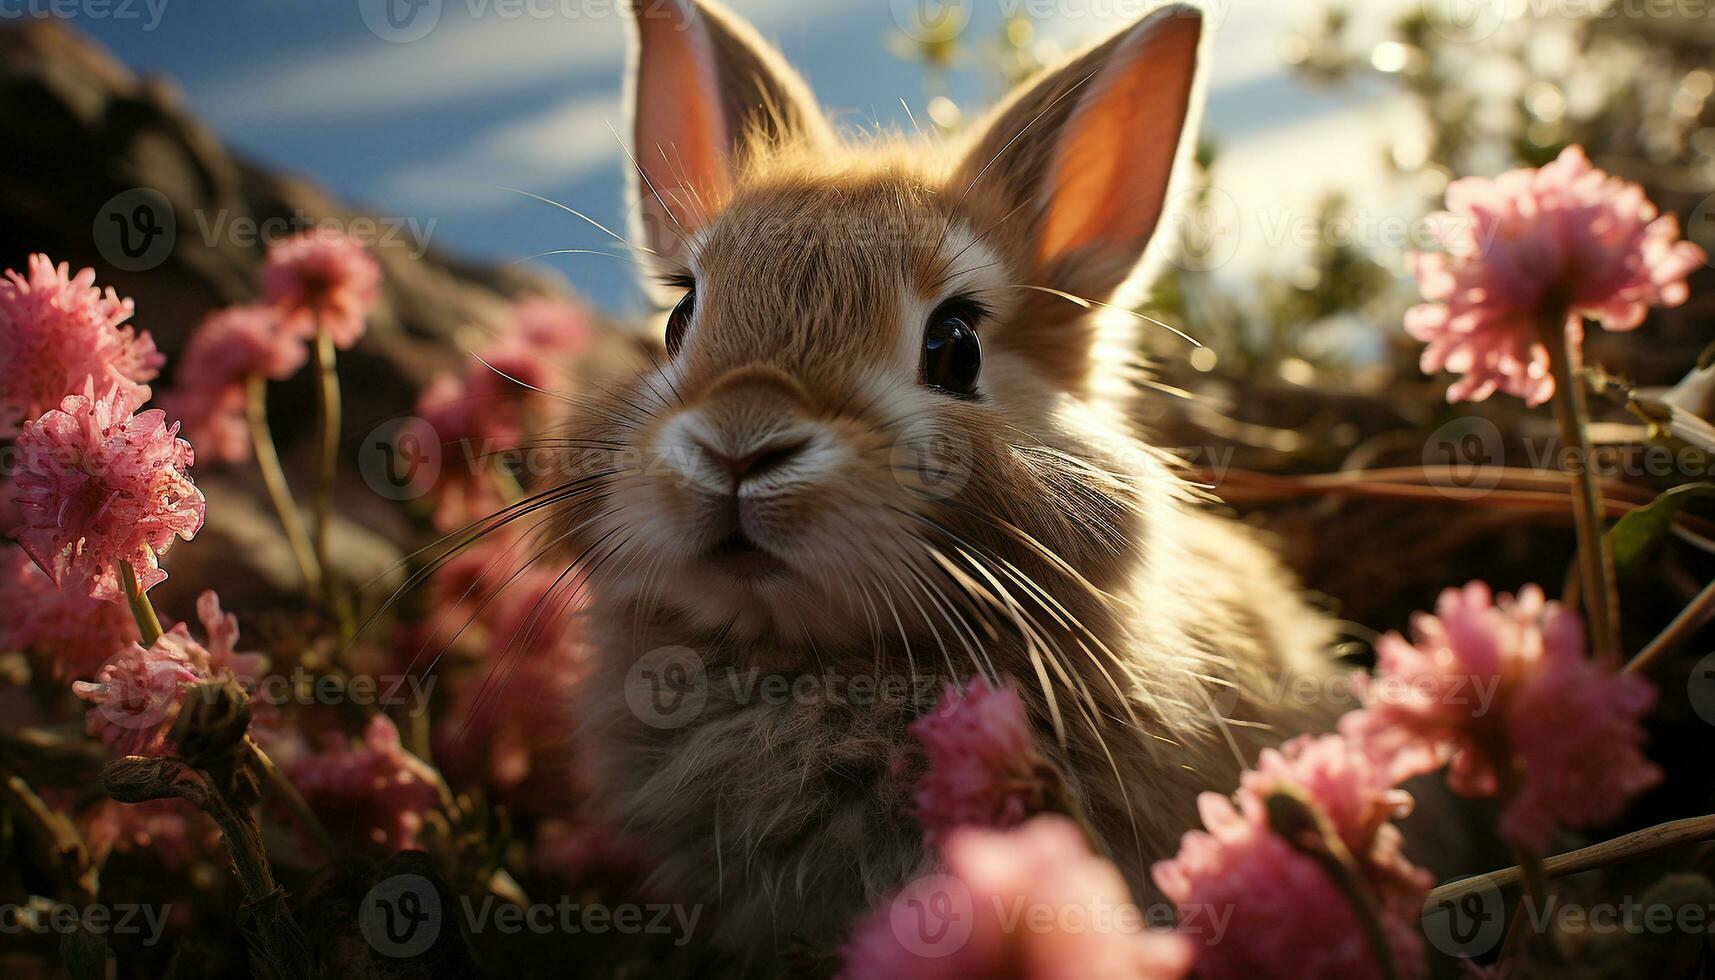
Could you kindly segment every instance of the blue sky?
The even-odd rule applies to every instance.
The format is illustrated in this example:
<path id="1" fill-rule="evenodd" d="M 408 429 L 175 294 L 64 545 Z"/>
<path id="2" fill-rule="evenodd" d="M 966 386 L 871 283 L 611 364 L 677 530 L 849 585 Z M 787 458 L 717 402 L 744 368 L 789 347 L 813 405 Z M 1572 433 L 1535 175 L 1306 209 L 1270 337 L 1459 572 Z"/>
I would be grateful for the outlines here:
<path id="1" fill-rule="evenodd" d="M 80 17 L 77 22 L 131 66 L 173 79 L 194 111 L 242 153 L 319 181 L 340 196 L 384 215 L 433 223 L 432 244 L 477 257 L 511 260 L 554 249 L 600 247 L 602 236 L 559 209 L 487 186 L 506 185 L 565 202 L 610 225 L 622 221 L 622 155 L 608 125 L 620 131 L 624 35 L 615 0 L 389 0 L 419 6 L 402 36 L 381 20 L 383 0 L 153 0 L 160 15 L 156 23 L 138 0 L 133 17 Z M 1379 154 L 1391 128 L 1408 125 L 1400 106 L 1378 92 L 1331 92 L 1302 85 L 1285 70 L 1279 52 L 1291 28 L 1315 16 L 1320 6 L 1307 0 L 1233 0 L 1218 12 L 1206 128 L 1228 151 L 1219 178 L 1251 232 L 1236 228 L 1246 262 L 1272 261 L 1282 245 L 1281 223 L 1309 211 L 1318 193 L 1330 187 L 1384 196 Z M 897 30 L 893 7 L 923 0 L 731 0 L 807 74 L 821 101 L 849 125 L 909 126 L 901 100 L 922 114 L 926 97 L 922 71 L 896 57 L 886 42 Z M 1149 6 L 1141 0 L 1053 0 L 1039 30 L 1045 41 L 1069 47 L 1112 31 Z M 970 108 L 993 99 L 993 73 L 980 64 L 980 48 L 997 33 L 1003 10 L 1029 0 L 964 0 L 974 10 L 967 36 L 980 42 L 951 78 L 953 97 Z M 541 259 L 607 308 L 624 313 L 639 303 L 626 265 L 591 255 Z M 1370 8 L 1376 30 L 1399 0 Z"/>

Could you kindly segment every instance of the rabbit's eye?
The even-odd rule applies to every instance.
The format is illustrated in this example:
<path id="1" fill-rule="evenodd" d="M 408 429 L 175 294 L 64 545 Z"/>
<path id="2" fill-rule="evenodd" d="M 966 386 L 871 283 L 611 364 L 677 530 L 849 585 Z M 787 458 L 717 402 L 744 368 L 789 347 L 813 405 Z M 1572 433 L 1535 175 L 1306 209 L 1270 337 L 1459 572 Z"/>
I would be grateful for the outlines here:
<path id="1" fill-rule="evenodd" d="M 665 345 L 669 357 L 676 356 L 683 342 L 695 309 L 696 290 L 694 281 L 683 280 L 674 283 L 684 287 L 687 291 L 671 313 L 668 320 L 665 333 Z"/>
<path id="2" fill-rule="evenodd" d="M 973 396 L 981 364 L 981 345 L 974 326 L 982 312 L 973 303 L 955 300 L 940 307 L 930 319 L 924 336 L 923 379 L 925 384 L 960 397 Z"/>

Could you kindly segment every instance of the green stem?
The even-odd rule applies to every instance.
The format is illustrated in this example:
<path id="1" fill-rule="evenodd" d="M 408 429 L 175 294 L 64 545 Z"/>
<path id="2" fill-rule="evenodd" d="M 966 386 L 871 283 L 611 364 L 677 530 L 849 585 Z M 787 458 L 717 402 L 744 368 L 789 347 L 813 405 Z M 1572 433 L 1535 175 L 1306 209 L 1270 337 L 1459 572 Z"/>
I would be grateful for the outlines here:
<path id="1" fill-rule="evenodd" d="M 267 419 L 267 378 L 254 374 L 248 381 L 247 414 L 252 445 L 262 479 L 309 592 L 318 596 L 322 590 L 321 569 L 297 508 L 292 498 Z"/>
<path id="2" fill-rule="evenodd" d="M 325 324 L 318 324 L 315 342 L 319 367 L 319 387 L 321 418 L 321 452 L 320 467 L 313 502 L 316 525 L 314 545 L 315 556 L 322 569 L 324 587 L 331 591 L 331 565 L 329 561 L 332 514 L 332 498 L 337 470 L 341 424 L 341 402 L 336 353 L 331 333 Z"/>
<path id="3" fill-rule="evenodd" d="M 1544 315 L 1540 325 L 1555 384 L 1553 408 L 1565 449 L 1564 468 L 1573 479 L 1574 515 L 1578 539 L 1578 555 L 1585 613 L 1590 625 L 1592 650 L 1600 661 L 1617 667 L 1619 660 L 1619 613 L 1611 553 L 1606 538 L 1602 496 L 1593 465 L 1594 453 L 1589 434 L 1589 407 L 1581 372 L 1581 353 L 1568 328 L 1574 322 L 1562 306 L 1550 303 L 1551 312 Z"/>
<path id="4" fill-rule="evenodd" d="M 139 630 L 142 646 L 151 647 L 164 632 L 159 619 L 146 593 L 141 589 L 133 566 L 123 558 L 119 563 L 122 587 L 130 610 Z"/>

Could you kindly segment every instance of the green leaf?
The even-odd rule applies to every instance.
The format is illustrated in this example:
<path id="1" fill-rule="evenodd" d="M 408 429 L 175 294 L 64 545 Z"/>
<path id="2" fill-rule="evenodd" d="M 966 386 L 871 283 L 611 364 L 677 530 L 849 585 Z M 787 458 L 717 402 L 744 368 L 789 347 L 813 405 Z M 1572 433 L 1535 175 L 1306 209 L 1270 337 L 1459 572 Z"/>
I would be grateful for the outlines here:
<path id="1" fill-rule="evenodd" d="M 1627 514 L 1618 521 L 1607 534 L 1617 573 L 1626 574 L 1668 535 L 1675 517 L 1692 501 L 1700 497 L 1715 497 L 1715 484 L 1691 484 L 1668 490 L 1651 503 Z"/>

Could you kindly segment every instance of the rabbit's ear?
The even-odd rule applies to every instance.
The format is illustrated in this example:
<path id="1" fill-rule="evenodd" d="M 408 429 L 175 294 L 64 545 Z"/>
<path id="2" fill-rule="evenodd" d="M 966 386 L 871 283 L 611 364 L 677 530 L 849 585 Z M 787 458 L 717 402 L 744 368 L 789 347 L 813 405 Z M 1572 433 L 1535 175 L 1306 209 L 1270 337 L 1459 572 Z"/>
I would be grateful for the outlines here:
<path id="1" fill-rule="evenodd" d="M 1182 142 L 1187 142 L 1203 32 L 1203 14 L 1192 6 L 1176 4 L 1164 8 L 1031 85 L 997 111 L 959 168 L 951 190 L 991 199 L 998 194 L 1012 222 L 1022 222 L 1031 272 L 1044 285 L 1098 301 L 1107 300 L 1137 265 L 1161 219 Z"/>
<path id="2" fill-rule="evenodd" d="M 723 205 L 745 156 L 772 141 L 827 138 L 827 124 L 804 83 L 748 25 L 712 0 L 629 0 L 634 27 L 629 98 L 633 119 L 632 176 L 642 244 L 658 252 L 663 268 L 684 267 L 683 237 L 703 225 Z"/>

